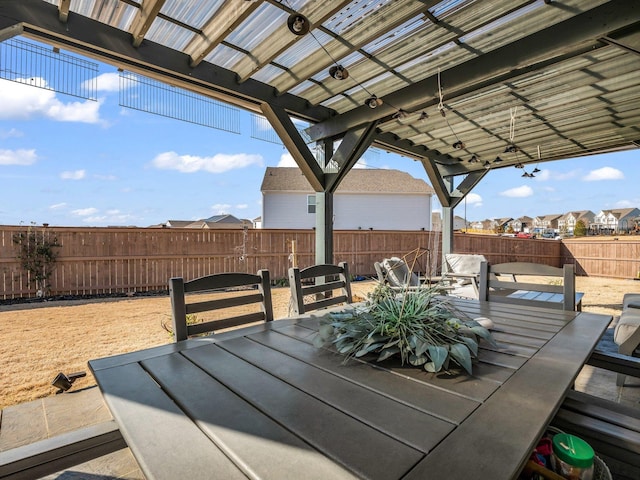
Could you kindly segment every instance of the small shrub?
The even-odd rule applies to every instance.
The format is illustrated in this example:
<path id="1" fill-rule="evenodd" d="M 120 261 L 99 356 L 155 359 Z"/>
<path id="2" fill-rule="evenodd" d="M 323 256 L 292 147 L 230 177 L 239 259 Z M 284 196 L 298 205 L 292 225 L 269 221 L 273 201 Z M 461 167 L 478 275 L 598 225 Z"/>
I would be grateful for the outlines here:
<path id="1" fill-rule="evenodd" d="M 58 255 L 56 249 L 60 247 L 57 237 L 44 228 L 40 232 L 30 226 L 26 232 L 20 232 L 13 235 L 13 242 L 17 247 L 18 251 L 16 257 L 19 261 L 22 268 L 27 272 L 29 282 L 35 284 L 39 296 L 48 296 L 50 288 L 49 281 L 55 267 L 55 263 Z"/>

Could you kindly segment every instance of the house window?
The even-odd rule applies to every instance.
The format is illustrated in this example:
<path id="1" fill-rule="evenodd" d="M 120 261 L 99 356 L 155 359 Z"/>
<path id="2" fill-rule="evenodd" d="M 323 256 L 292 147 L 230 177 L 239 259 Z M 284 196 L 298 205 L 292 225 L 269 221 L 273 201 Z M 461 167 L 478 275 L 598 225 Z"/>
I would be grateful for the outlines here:
<path id="1" fill-rule="evenodd" d="M 307 198 L 307 210 L 309 214 L 315 214 L 316 212 L 316 200 L 315 195 L 308 195 Z"/>

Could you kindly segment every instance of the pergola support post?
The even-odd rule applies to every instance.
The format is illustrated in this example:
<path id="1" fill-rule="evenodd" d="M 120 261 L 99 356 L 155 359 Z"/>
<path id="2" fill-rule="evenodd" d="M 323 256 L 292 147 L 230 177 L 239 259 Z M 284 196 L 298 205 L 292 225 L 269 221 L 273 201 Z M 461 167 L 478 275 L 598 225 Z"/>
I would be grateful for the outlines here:
<path id="1" fill-rule="evenodd" d="M 315 194 L 316 200 L 316 217 L 315 244 L 316 248 L 315 255 L 315 264 L 333 264 L 333 193 L 329 192 L 318 192 Z"/>

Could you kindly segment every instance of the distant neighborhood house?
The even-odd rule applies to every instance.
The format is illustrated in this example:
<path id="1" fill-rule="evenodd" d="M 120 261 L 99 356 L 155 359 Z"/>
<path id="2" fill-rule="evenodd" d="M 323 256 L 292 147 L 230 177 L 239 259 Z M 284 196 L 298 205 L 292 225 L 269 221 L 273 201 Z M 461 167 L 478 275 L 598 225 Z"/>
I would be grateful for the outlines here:
<path id="1" fill-rule="evenodd" d="M 533 222 L 533 218 L 527 216 L 523 216 L 509 222 L 509 225 L 514 232 L 520 232 L 531 233 Z"/>
<path id="2" fill-rule="evenodd" d="M 635 208 L 603 210 L 596 214 L 590 210 L 572 211 L 562 214 L 550 214 L 537 216 L 533 218 L 526 216 L 508 220 L 505 225 L 504 232 L 521 232 L 539 234 L 550 232 L 560 235 L 574 235 L 576 225 L 580 220 L 587 229 L 589 234 L 604 234 L 640 232 L 640 209 Z M 470 224 L 472 229 L 495 233 L 500 232 L 500 227 L 506 219 L 487 219 L 480 221 L 475 221 Z"/>
<path id="3" fill-rule="evenodd" d="M 549 214 L 547 215 L 534 217 L 532 223 L 533 228 L 532 231 L 534 233 L 542 232 L 548 230 L 558 231 L 558 225 L 559 219 L 563 216 L 560 214 Z"/>
<path id="4" fill-rule="evenodd" d="M 432 195 L 436 192 L 426 182 L 401 171 L 389 169 L 353 169 L 345 177 L 334 194 L 333 229 L 340 230 L 373 229 L 378 230 L 431 230 Z M 313 229 L 316 224 L 316 195 L 301 171 L 294 167 L 267 167 L 261 188 L 263 198 L 262 205 L 262 229 Z"/>
<path id="5" fill-rule="evenodd" d="M 590 230 L 597 233 L 602 232 L 606 233 L 618 231 L 627 231 L 632 230 L 636 227 L 640 214 L 640 210 L 637 208 L 626 208 L 624 209 L 620 209 L 602 210 L 595 216 L 592 223 L 589 227 Z"/>
<path id="6" fill-rule="evenodd" d="M 581 221 L 587 229 L 593 223 L 595 216 L 594 212 L 587 210 L 584 211 L 579 211 L 569 212 L 563 215 L 558 221 L 558 229 L 560 233 L 565 233 L 571 235 L 574 233 L 575 227 L 578 221 Z"/>
<path id="7" fill-rule="evenodd" d="M 241 219 L 229 214 L 223 214 L 219 215 L 215 215 L 206 219 L 195 220 L 169 220 L 160 226 L 167 228 L 184 228 L 207 229 L 231 229 L 236 228 L 240 229 L 245 228 L 253 228 L 254 224 L 251 220 Z"/>

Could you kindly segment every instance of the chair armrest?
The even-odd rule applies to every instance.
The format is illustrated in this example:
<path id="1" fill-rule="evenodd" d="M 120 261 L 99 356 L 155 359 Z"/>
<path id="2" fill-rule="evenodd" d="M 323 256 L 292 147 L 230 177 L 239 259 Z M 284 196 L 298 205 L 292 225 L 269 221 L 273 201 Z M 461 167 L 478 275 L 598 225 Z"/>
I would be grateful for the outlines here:
<path id="1" fill-rule="evenodd" d="M 466 279 L 477 280 L 479 276 L 478 274 L 459 273 L 455 273 L 447 272 L 442 274 L 443 279 L 449 278 L 456 279 Z"/>
<path id="2" fill-rule="evenodd" d="M 617 373 L 640 378 L 640 358 L 616 353 L 607 353 L 599 350 L 595 350 L 587 361 L 586 363 L 592 366 L 605 369 Z"/>

